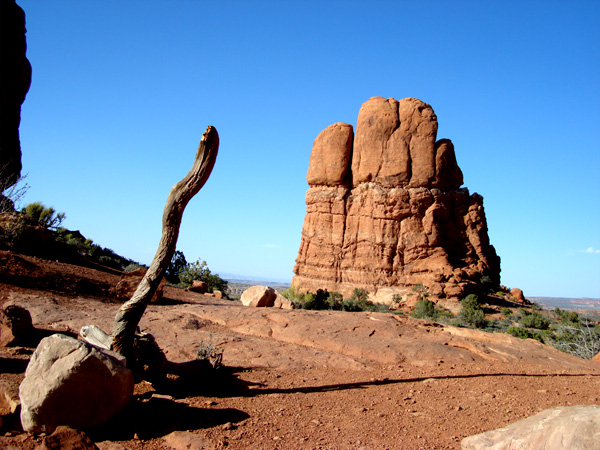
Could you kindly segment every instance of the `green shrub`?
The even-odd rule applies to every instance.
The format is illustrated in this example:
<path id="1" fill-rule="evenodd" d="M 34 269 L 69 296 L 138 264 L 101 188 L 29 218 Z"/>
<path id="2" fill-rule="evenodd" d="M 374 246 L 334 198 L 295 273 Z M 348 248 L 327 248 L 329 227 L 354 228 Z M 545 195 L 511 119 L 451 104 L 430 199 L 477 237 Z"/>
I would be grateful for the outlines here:
<path id="1" fill-rule="evenodd" d="M 501 311 L 502 316 L 506 317 L 504 318 L 508 318 L 512 315 L 512 311 L 510 308 L 506 307 L 503 307 Z"/>
<path id="2" fill-rule="evenodd" d="M 367 290 L 360 288 L 355 288 L 351 296 L 351 299 L 359 302 L 363 302 L 367 301 L 368 297 L 369 294 Z"/>
<path id="3" fill-rule="evenodd" d="M 127 273 L 132 272 L 135 270 L 140 269 L 147 269 L 147 267 L 138 263 L 134 262 L 132 262 L 125 267 L 123 271 Z"/>
<path id="4" fill-rule="evenodd" d="M 188 264 L 183 268 L 179 274 L 179 279 L 181 283 L 187 286 L 191 286 L 194 281 L 202 281 L 207 284 L 209 292 L 213 292 L 216 290 L 222 291 L 224 295 L 227 292 L 228 282 L 224 280 L 217 274 L 213 274 L 208 267 L 206 262 L 200 259 L 199 258 L 196 262 Z"/>
<path id="5" fill-rule="evenodd" d="M 340 310 L 342 309 L 343 299 L 343 295 L 338 292 L 330 292 L 327 297 L 325 301 L 326 304 L 330 310 Z"/>
<path id="6" fill-rule="evenodd" d="M 508 327 L 507 333 L 519 338 L 524 339 L 535 339 L 543 343 L 544 343 L 544 339 L 543 339 L 542 335 L 534 331 L 529 330 L 525 328 L 517 327 Z"/>
<path id="7" fill-rule="evenodd" d="M 46 228 L 51 228 L 55 229 L 59 227 L 66 218 L 65 212 L 58 212 L 52 207 L 46 207 L 40 202 L 35 202 L 27 205 L 23 208 L 22 212 Z"/>
<path id="8" fill-rule="evenodd" d="M 579 323 L 579 317 L 578 313 L 574 311 L 570 311 L 562 310 L 558 308 L 555 308 L 554 313 L 560 318 L 561 322 L 566 323 L 570 323 L 575 324 Z"/>
<path id="9" fill-rule="evenodd" d="M 548 328 L 550 324 L 549 320 L 548 320 L 540 314 L 536 312 L 533 312 L 522 316 L 520 320 L 521 325 L 527 328 L 534 328 L 538 329 L 543 330 Z"/>
<path id="10" fill-rule="evenodd" d="M 477 295 L 473 294 L 469 294 L 465 299 L 461 300 L 461 304 L 462 308 L 459 314 L 460 319 L 461 319 L 466 323 L 477 328 L 483 328 L 486 326 L 487 322 L 485 318 L 485 315 L 480 305 L 479 300 Z"/>
<path id="11" fill-rule="evenodd" d="M 416 318 L 423 319 L 434 319 L 437 315 L 434 303 L 426 299 L 421 299 L 417 301 L 417 302 L 411 316 Z"/>
<path id="12" fill-rule="evenodd" d="M 316 295 L 311 293 L 305 294 L 302 303 L 302 308 L 309 310 L 321 310 L 326 309 L 324 298 L 323 291 L 319 289 Z"/>

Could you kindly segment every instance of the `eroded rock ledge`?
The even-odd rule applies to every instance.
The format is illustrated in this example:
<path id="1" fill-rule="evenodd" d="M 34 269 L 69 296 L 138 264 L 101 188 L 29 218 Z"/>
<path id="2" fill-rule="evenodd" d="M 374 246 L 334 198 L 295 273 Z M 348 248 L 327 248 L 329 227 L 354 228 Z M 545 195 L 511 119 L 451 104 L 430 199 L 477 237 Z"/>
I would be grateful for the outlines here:
<path id="1" fill-rule="evenodd" d="M 369 290 L 377 301 L 390 301 L 392 294 L 408 294 L 416 284 L 424 284 L 433 297 L 459 299 L 480 287 L 482 278 L 492 285 L 500 285 L 500 260 L 489 241 L 482 197 L 463 188 L 463 175 L 457 163 L 452 142 L 448 139 L 437 140 L 437 118 L 431 106 L 417 99 L 409 98 L 399 100 L 374 97 L 363 104 L 359 112 L 355 135 L 351 125 L 337 122 L 323 130 L 314 141 L 307 177 L 309 188 L 306 197 L 307 208 L 292 286 L 301 291 L 315 291 L 322 288 L 348 295 L 357 287 Z"/>

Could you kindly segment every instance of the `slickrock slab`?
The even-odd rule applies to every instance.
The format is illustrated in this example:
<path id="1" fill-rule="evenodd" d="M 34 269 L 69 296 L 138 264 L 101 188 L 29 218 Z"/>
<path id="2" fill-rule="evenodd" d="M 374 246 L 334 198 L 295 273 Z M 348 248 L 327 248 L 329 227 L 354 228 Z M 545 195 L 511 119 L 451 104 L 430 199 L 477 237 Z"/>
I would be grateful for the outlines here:
<path id="1" fill-rule="evenodd" d="M 463 450 L 482 450 L 486 449 L 501 450 L 525 449 L 564 450 L 597 450 L 600 446 L 600 405 L 586 405 L 583 406 L 560 407 L 543 411 L 533 416 L 514 423 L 506 427 L 462 439 L 461 446 Z"/>

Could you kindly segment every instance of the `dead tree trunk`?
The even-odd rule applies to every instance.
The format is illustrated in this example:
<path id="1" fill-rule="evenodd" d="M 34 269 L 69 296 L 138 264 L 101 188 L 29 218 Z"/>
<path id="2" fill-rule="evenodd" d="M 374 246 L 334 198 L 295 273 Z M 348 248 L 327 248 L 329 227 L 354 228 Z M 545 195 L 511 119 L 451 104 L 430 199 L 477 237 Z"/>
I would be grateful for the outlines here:
<path id="1" fill-rule="evenodd" d="M 112 333 L 112 350 L 128 358 L 131 356 L 135 331 L 147 306 L 156 290 L 168 266 L 175 251 L 182 217 L 185 208 L 190 199 L 200 190 L 208 179 L 214 166 L 218 151 L 219 141 L 218 133 L 214 127 L 209 126 L 201 139 L 194 163 L 188 174 L 172 188 L 167 200 L 162 219 L 162 236 L 155 256 L 147 272 L 130 300 L 123 304 L 115 316 Z"/>

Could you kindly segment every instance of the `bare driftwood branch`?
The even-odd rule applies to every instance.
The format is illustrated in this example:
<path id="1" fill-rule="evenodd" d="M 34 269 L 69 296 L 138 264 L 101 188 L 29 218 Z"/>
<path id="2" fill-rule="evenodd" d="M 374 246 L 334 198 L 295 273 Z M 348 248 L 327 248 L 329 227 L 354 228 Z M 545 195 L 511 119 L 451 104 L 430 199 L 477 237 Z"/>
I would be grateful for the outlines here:
<path id="1" fill-rule="evenodd" d="M 190 199 L 202 188 L 209 177 L 216 161 L 219 144 L 219 137 L 215 127 L 209 126 L 201 139 L 194 163 L 188 174 L 172 188 L 167 200 L 162 219 L 162 236 L 155 256 L 147 272 L 130 300 L 123 304 L 117 313 L 114 321 L 112 333 L 113 337 L 112 350 L 124 356 L 129 359 L 132 351 L 135 331 L 147 306 L 156 290 L 168 266 L 175 251 L 182 217 L 185 208 Z"/>

